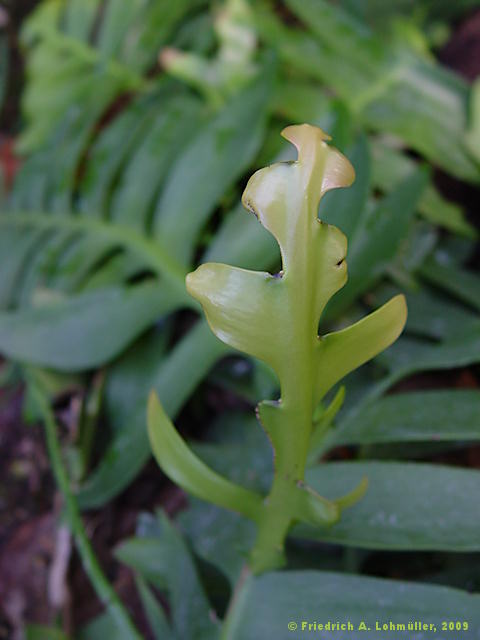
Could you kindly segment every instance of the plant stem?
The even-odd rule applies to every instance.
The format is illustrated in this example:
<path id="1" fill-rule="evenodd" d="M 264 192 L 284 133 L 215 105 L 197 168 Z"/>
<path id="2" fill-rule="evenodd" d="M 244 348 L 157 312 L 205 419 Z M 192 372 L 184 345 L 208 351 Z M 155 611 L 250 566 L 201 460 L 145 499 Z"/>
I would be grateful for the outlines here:
<path id="1" fill-rule="evenodd" d="M 295 519 L 296 503 L 298 499 L 298 486 L 304 479 L 306 462 L 312 426 L 313 407 L 313 395 L 311 384 L 313 377 L 313 356 L 316 337 L 316 326 L 310 292 L 313 287 L 308 269 L 308 257 L 304 257 L 305 262 L 291 267 L 289 276 L 285 277 L 285 285 L 296 291 L 298 298 L 304 300 L 304 304 L 292 305 L 290 313 L 295 320 L 292 324 L 297 330 L 291 341 L 292 351 L 281 374 L 282 386 L 281 404 L 274 409 L 267 420 L 270 424 L 264 425 L 272 438 L 275 451 L 275 474 L 270 493 L 265 501 L 263 515 L 259 522 L 257 539 L 251 553 L 251 568 L 254 573 L 280 568 L 285 564 L 284 545 L 289 530 Z"/>
<path id="2" fill-rule="evenodd" d="M 48 451 L 55 478 L 64 498 L 69 526 L 74 537 L 77 550 L 81 558 L 84 569 L 89 577 L 96 592 L 120 632 L 126 637 L 133 640 L 143 640 L 142 636 L 136 628 L 114 589 L 108 581 L 99 564 L 86 533 L 77 503 L 71 491 L 69 480 L 62 459 L 61 449 L 57 435 L 57 426 L 52 411 L 46 398 L 35 382 L 31 380 L 30 389 L 45 425 Z"/>
<path id="3" fill-rule="evenodd" d="M 79 439 L 79 446 L 81 458 L 81 470 L 80 481 L 83 481 L 89 469 L 98 415 L 103 401 L 103 395 L 105 383 L 105 371 L 100 371 L 93 379 L 92 389 L 85 399 L 82 415 L 82 427 Z"/>

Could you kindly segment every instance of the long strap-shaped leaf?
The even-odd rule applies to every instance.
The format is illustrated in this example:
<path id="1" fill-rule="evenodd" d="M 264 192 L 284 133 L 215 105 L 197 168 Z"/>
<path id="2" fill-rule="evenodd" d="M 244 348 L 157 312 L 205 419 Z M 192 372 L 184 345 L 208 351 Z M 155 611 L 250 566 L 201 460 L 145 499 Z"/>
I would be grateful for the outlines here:
<path id="1" fill-rule="evenodd" d="M 281 399 L 275 402 L 262 402 L 258 408 L 258 416 L 269 436 L 275 452 L 275 475 L 271 491 L 257 517 L 258 538 L 249 563 L 255 573 L 284 564 L 284 540 L 292 524 L 298 520 L 322 526 L 336 521 L 342 509 L 361 497 L 366 488 L 365 481 L 351 494 L 335 503 L 329 502 L 303 484 L 304 472 L 312 431 L 314 409 L 327 391 L 340 379 L 390 345 L 402 331 L 406 318 L 406 304 L 403 296 L 397 296 L 380 309 L 349 328 L 323 337 L 318 335 L 319 319 L 328 301 L 347 282 L 346 238 L 337 228 L 321 222 L 317 217 L 319 201 L 328 190 L 351 185 L 355 173 L 349 161 L 335 149 L 327 145 L 328 136 L 316 127 L 301 125 L 286 128 L 282 134 L 298 148 L 298 162 L 274 164 L 259 171 L 251 178 L 243 195 L 243 203 L 275 238 L 280 246 L 283 268 L 279 274 L 251 271 L 214 263 L 205 264 L 187 276 L 187 289 L 202 305 L 211 328 L 221 340 L 231 346 L 263 360 L 276 371 L 281 384 Z M 172 472 L 172 465 L 189 463 L 185 453 L 182 458 L 162 460 L 161 465 L 171 477 L 178 477 L 183 486 L 189 488 L 178 468 Z"/>

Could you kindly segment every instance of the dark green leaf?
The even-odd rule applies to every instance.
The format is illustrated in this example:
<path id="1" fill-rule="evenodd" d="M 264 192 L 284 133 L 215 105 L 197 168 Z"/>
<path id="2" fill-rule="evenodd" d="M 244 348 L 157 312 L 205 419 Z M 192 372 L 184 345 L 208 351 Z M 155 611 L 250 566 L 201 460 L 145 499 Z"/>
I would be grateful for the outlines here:
<path id="1" fill-rule="evenodd" d="M 443 265 L 436 261 L 428 261 L 422 268 L 420 272 L 422 277 L 432 284 L 444 290 L 476 310 L 480 311 L 480 277 L 472 272 L 457 268 L 449 264 Z"/>
<path id="2" fill-rule="evenodd" d="M 354 241 L 357 231 L 361 234 L 361 228 L 365 221 L 367 202 L 370 185 L 370 161 L 369 146 L 366 139 L 362 137 L 347 155 L 355 169 L 355 180 L 352 186 L 346 189 L 335 189 L 326 194 L 322 200 L 319 218 L 326 222 L 337 226 L 347 237 L 349 244 Z"/>
<path id="3" fill-rule="evenodd" d="M 248 213 L 240 203 L 234 210 L 229 213 L 224 222 L 216 234 L 202 258 L 202 262 L 225 262 L 244 268 L 268 269 L 280 264 L 280 255 L 278 244 L 273 237 L 258 221 L 253 214 Z"/>
<path id="4" fill-rule="evenodd" d="M 136 584 L 142 603 L 146 615 L 153 633 L 156 640 L 168 640 L 173 637 L 164 611 L 162 606 L 157 600 L 145 580 L 140 576 L 136 576 Z"/>
<path id="5" fill-rule="evenodd" d="M 464 211 L 459 205 L 443 198 L 431 182 L 425 189 L 418 203 L 418 211 L 424 218 L 453 232 L 474 239 L 478 234 L 474 226 L 466 220 Z M 417 170 L 417 163 L 411 158 L 394 147 L 377 141 L 372 146 L 373 151 L 372 178 L 374 185 L 381 190 L 388 192 L 402 180 Z"/>
<path id="6" fill-rule="evenodd" d="M 189 508 L 179 514 L 178 521 L 179 525 L 188 537 L 191 545 L 198 556 L 215 566 L 227 576 L 233 588 L 240 575 L 256 537 L 256 528 L 253 522 L 235 513 L 195 499 L 189 499 Z"/>
<path id="7" fill-rule="evenodd" d="M 287 0 L 287 5 L 314 33 L 318 43 L 317 48 L 311 52 L 317 63 L 316 74 L 337 91 L 358 116 L 363 125 L 398 136 L 408 145 L 424 154 L 428 159 L 461 178 L 478 182 L 480 173 L 463 145 L 463 138 L 466 127 L 468 88 L 461 78 L 412 51 L 411 47 L 392 38 L 387 40 L 372 32 L 366 24 L 356 20 L 338 5 L 333 5 L 325 0 Z M 301 65 L 299 46 L 305 47 L 305 43 L 292 42 L 287 53 L 291 62 Z"/>
<path id="8" fill-rule="evenodd" d="M 169 587 L 170 566 L 171 560 L 169 553 L 171 549 L 157 537 L 153 538 L 145 537 L 135 537 L 121 542 L 120 546 L 116 547 L 115 554 L 118 560 L 131 567 L 146 579 L 158 589 L 167 590 Z"/>
<path id="9" fill-rule="evenodd" d="M 480 326 L 476 326 L 467 333 L 455 336 L 446 340 L 439 344 L 433 344 L 407 337 L 403 337 L 378 357 L 378 361 L 384 364 L 390 369 L 391 377 L 390 385 L 397 380 L 417 372 L 444 369 L 450 369 L 462 366 L 467 366 L 480 361 Z"/>
<path id="10" fill-rule="evenodd" d="M 337 293 L 328 305 L 327 316 L 331 317 L 343 310 L 378 280 L 382 276 L 399 249 L 402 240 L 407 234 L 410 221 L 413 216 L 417 202 L 426 184 L 427 177 L 424 172 L 420 171 L 409 177 L 379 203 L 374 211 L 365 213 L 356 228 L 348 249 L 347 258 L 349 277 L 346 286 Z"/>
<path id="11" fill-rule="evenodd" d="M 406 293 L 408 313 L 406 332 L 418 336 L 425 336 L 437 340 L 451 338 L 459 334 L 468 334 L 480 325 L 480 319 L 475 313 L 460 305 L 448 297 L 428 287 L 423 287 Z M 396 287 L 387 286 L 374 293 L 375 304 L 380 305 L 401 291 Z"/>
<path id="12" fill-rule="evenodd" d="M 92 368 L 111 360 L 153 322 L 176 306 L 175 298 L 154 282 L 125 289 L 119 288 L 82 294 L 40 307 L 0 313 L 0 350 L 10 358 L 62 370 L 74 371 Z"/>
<path id="13" fill-rule="evenodd" d="M 113 638 L 116 640 L 131 640 L 131 638 L 128 634 L 121 631 L 113 618 L 107 613 L 103 613 L 95 618 L 80 630 L 76 637 L 76 640 L 103 640 Z"/>
<path id="14" fill-rule="evenodd" d="M 169 591 L 172 615 L 172 624 L 177 638 L 194 638 L 198 640 L 214 640 L 217 636 L 217 626 L 212 620 L 209 604 L 204 592 L 192 557 L 185 543 L 174 527 L 163 514 L 159 514 L 161 533 L 157 538 L 149 539 L 136 538 L 125 542 L 116 550 L 116 554 L 119 559 L 140 572 L 145 568 L 143 561 L 149 554 L 151 559 L 155 558 L 156 566 L 158 573 L 153 573 L 155 584 L 165 585 Z M 139 551 L 145 541 L 148 547 L 144 554 Z M 149 567 L 147 575 L 152 579 L 152 566 Z"/>
<path id="15" fill-rule="evenodd" d="M 134 391 L 131 404 L 124 415 L 112 441 L 100 465 L 91 475 L 79 493 L 79 501 L 83 508 L 100 506 L 117 494 L 131 482 L 144 465 L 150 454 L 146 425 L 146 399 L 151 388 L 155 389 L 162 400 L 169 415 L 174 416 L 193 390 L 217 359 L 227 352 L 226 347 L 213 336 L 205 321 L 196 325 L 174 348 L 165 360 L 158 362 L 158 368 L 152 371 L 147 381 L 138 385 L 138 394 Z M 128 360 L 124 365 L 127 371 L 131 370 L 132 364 Z M 121 384 L 118 393 L 123 393 Z M 113 413 L 114 418 L 119 414 Z"/>
<path id="16" fill-rule="evenodd" d="M 222 195 L 249 166 L 259 148 L 263 138 L 271 83 L 265 75 L 231 100 L 194 138 L 174 165 L 158 206 L 155 229 L 157 236 L 183 264 L 191 261 L 194 243 L 198 233 Z"/>
<path id="17" fill-rule="evenodd" d="M 431 442 L 459 440 L 480 440 L 480 427 L 478 423 L 480 412 L 480 392 L 473 390 L 443 390 L 396 394 L 387 396 L 363 407 L 353 416 L 342 422 L 337 429 L 330 432 L 328 440 L 330 447 L 342 444 L 363 444 L 420 441 Z"/>
<path id="18" fill-rule="evenodd" d="M 294 637 L 319 637 L 331 640 L 377 640 L 381 638 L 428 638 L 432 640 L 444 640 L 455 637 L 480 638 L 480 596 L 449 588 L 325 572 L 308 571 L 296 572 L 272 572 L 256 578 L 249 578 L 230 613 L 223 637 L 227 640 L 259 640 L 265 638 L 288 640 Z M 425 632 L 418 629 L 405 632 L 379 631 L 374 628 L 377 621 L 381 624 L 390 622 L 408 625 L 409 622 L 432 625 L 432 630 Z M 308 624 L 330 622 L 345 624 L 345 630 L 323 631 L 314 628 L 308 633 Z M 468 631 L 442 631 L 441 622 L 445 621 L 467 621 Z M 358 630 L 362 621 L 365 625 L 365 630 Z M 348 629 L 348 621 L 353 625 L 353 630 Z M 307 625 L 302 634 L 302 623 Z"/>
<path id="19" fill-rule="evenodd" d="M 233 413 L 223 416 L 214 423 L 207 435 L 207 442 L 191 444 L 195 452 L 209 465 L 220 473 L 227 475 L 232 481 L 242 484 L 257 491 L 267 492 L 271 482 L 273 470 L 273 458 L 271 446 L 253 411 L 246 413 Z M 252 522 L 236 514 L 193 498 L 189 500 L 189 507 L 178 515 L 178 523 L 188 536 L 195 551 L 199 556 L 219 568 L 230 579 L 232 586 L 236 582 L 247 559 L 249 551 L 255 539 L 256 529 Z"/>
<path id="20" fill-rule="evenodd" d="M 60 629 L 49 627 L 37 625 L 28 625 L 26 632 L 26 640 L 68 640 L 67 635 L 63 633 Z"/>
<path id="21" fill-rule="evenodd" d="M 320 465 L 307 473 L 307 480 L 310 485 L 329 499 L 337 498 L 349 488 L 359 483 L 364 476 L 368 478 L 369 486 L 365 497 L 352 507 L 342 513 L 340 521 L 329 529 L 322 530 L 298 526 L 292 534 L 348 545 L 369 548 L 415 550 L 480 551 L 478 532 L 480 525 L 480 511 L 473 506 L 480 489 L 480 473 L 476 471 L 429 464 L 383 462 L 354 462 L 349 463 L 332 463 Z"/>

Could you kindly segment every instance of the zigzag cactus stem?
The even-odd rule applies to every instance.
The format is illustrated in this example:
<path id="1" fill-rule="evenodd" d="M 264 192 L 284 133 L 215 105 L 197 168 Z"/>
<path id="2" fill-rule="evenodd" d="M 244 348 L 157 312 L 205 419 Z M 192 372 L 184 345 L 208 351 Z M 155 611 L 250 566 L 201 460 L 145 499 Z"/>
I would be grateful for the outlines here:
<path id="1" fill-rule="evenodd" d="M 334 523 L 339 517 L 339 506 L 323 500 L 304 486 L 305 467 L 312 430 L 314 410 L 325 393 L 340 376 L 336 375 L 337 363 L 328 356 L 328 341 L 318 335 L 319 320 L 326 303 L 347 281 L 346 253 L 348 241 L 339 229 L 318 220 L 318 207 L 323 194 L 332 188 L 348 186 L 354 181 L 354 171 L 349 161 L 339 152 L 325 143 L 329 138 L 319 128 L 303 125 L 287 127 L 281 134 L 298 149 L 298 160 L 293 163 L 282 163 L 257 171 L 250 180 L 243 195 L 243 203 L 276 238 L 280 246 L 283 269 L 279 277 L 235 269 L 221 265 L 204 265 L 187 277 L 187 290 L 201 302 L 212 329 L 220 339 L 268 362 L 277 373 L 281 386 L 281 399 L 276 402 L 262 402 L 257 409 L 257 415 L 271 440 L 275 455 L 275 472 L 273 485 L 258 523 L 258 537 L 249 562 L 255 573 L 284 564 L 284 542 L 289 529 L 299 515 L 318 522 Z M 404 316 L 405 300 L 397 299 L 399 316 Z M 388 342 L 399 334 L 395 328 Z"/>
<path id="2" fill-rule="evenodd" d="M 281 315 L 289 317 L 289 333 L 284 336 L 282 360 L 277 369 L 281 383 L 281 399 L 276 403 L 263 402 L 257 408 L 257 415 L 273 444 L 275 455 L 275 475 L 270 495 L 265 499 L 265 509 L 259 523 L 257 541 L 251 556 L 251 567 L 256 572 L 283 565 L 284 559 L 284 540 L 295 518 L 296 503 L 304 488 L 305 467 L 312 427 L 313 412 L 319 400 L 311 383 L 317 376 L 317 355 L 320 339 L 317 334 L 320 315 L 329 297 L 345 284 L 347 276 L 345 259 L 347 246 L 346 237 L 336 228 L 321 222 L 317 216 L 319 199 L 326 189 L 322 179 L 329 159 L 325 153 L 317 160 L 317 146 L 323 142 L 322 132 L 308 128 L 289 127 L 282 134 L 297 146 L 300 160 L 291 167 L 286 167 L 303 192 L 303 197 L 290 209 L 288 233 L 278 235 L 282 257 L 283 269 L 280 281 L 273 281 L 270 286 L 284 287 L 286 304 Z M 265 191 L 265 183 L 271 181 L 272 169 L 267 169 L 253 176 L 245 191 L 242 203 L 262 221 L 274 205 Z M 353 180 L 354 172 L 349 162 L 335 154 L 337 184 L 331 186 L 349 185 Z M 333 504 L 324 504 L 326 521 L 333 522 L 339 518 L 338 508 Z M 277 172 L 284 172 L 283 166 Z"/>
<path id="3" fill-rule="evenodd" d="M 385 349 L 400 335 L 406 320 L 406 304 L 403 296 L 396 296 L 382 307 L 346 329 L 322 336 L 318 335 L 319 319 L 328 301 L 347 281 L 346 253 L 348 241 L 340 230 L 317 219 L 320 199 L 330 189 L 349 186 L 354 181 L 354 170 L 347 158 L 327 144 L 328 136 L 318 128 L 308 125 L 286 127 L 282 135 L 298 149 L 298 161 L 289 163 L 278 163 L 256 172 L 249 181 L 243 196 L 243 204 L 276 239 L 280 247 L 283 269 L 278 275 L 241 269 L 218 263 L 204 264 L 187 276 L 187 291 L 201 303 L 211 329 L 220 340 L 269 364 L 278 375 L 281 391 L 280 400 L 260 402 L 257 415 L 271 442 L 274 454 L 274 480 L 268 496 L 264 497 L 237 486 L 210 470 L 190 452 L 178 435 L 154 398 L 149 410 L 149 429 L 155 455 L 165 472 L 182 486 L 199 497 L 240 512 L 254 520 L 258 528 L 257 539 L 248 561 L 255 574 L 280 567 L 285 563 L 284 543 L 291 526 L 298 521 L 321 527 L 336 523 L 341 511 L 361 498 L 366 490 L 365 481 L 345 497 L 332 501 L 327 500 L 305 485 L 305 467 L 313 432 L 316 442 L 324 436 L 322 424 L 315 433 L 314 415 L 323 397 L 341 378 Z"/>

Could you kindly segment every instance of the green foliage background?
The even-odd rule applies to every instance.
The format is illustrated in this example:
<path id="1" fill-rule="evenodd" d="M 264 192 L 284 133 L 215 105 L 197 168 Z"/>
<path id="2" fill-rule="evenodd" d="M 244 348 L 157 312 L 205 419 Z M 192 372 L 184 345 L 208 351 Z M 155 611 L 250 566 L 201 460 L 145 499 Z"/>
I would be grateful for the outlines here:
<path id="1" fill-rule="evenodd" d="M 0 218 L 0 351 L 11 361 L 10 379 L 40 380 L 52 399 L 71 386 L 82 391 L 83 409 L 77 440 L 65 450 L 74 502 L 80 509 L 101 508 L 133 482 L 150 456 L 145 421 L 147 395 L 153 387 L 173 419 L 203 380 L 227 387 L 253 405 L 262 397 L 275 397 L 276 379 L 257 361 L 220 360 L 233 353 L 213 337 L 184 286 L 184 275 L 201 262 L 215 260 L 247 268 L 275 270 L 280 261 L 274 240 L 238 204 L 247 177 L 264 164 L 295 157 L 278 135 L 286 124 L 308 122 L 323 127 L 357 168 L 354 187 L 329 194 L 322 205 L 322 218 L 338 226 L 348 237 L 349 282 L 327 307 L 326 327 L 342 327 L 399 292 L 406 292 L 409 314 L 405 333 L 393 347 L 346 380 L 346 401 L 323 448 L 312 452 L 308 483 L 333 500 L 367 474 L 371 490 L 334 528 L 320 531 L 301 526 L 292 533 L 290 571 L 253 579 L 221 628 L 229 590 L 237 581 L 254 533 L 250 522 L 193 499 L 177 519 L 178 529 L 162 514 L 141 516 L 136 537 L 121 544 L 116 556 L 136 571 L 140 596 L 157 638 L 290 638 L 287 621 L 347 615 L 353 620 L 371 617 L 471 620 L 472 638 L 480 637 L 479 600 L 465 592 L 479 563 L 479 472 L 431 462 L 434 455 L 480 439 L 480 391 L 460 389 L 388 392 L 403 379 L 422 372 L 477 367 L 480 360 L 480 277 L 469 268 L 479 236 L 459 205 L 444 198 L 432 177 L 435 168 L 476 187 L 480 180 L 478 89 L 437 63 L 432 52 L 448 31 L 448 21 L 462 17 L 476 2 L 407 2 L 296 0 L 212 5 L 201 0 L 47 0 L 31 15 L 21 34 L 27 62 L 27 80 L 22 103 L 23 125 L 18 147 L 24 161 L 10 193 L 3 196 Z M 270 450 L 250 413 L 224 413 L 195 451 L 214 468 L 251 488 L 265 489 L 271 474 Z M 445 552 L 440 575 L 421 575 L 423 585 L 361 576 L 365 559 L 370 550 Z M 86 639 L 109 635 L 131 638 L 108 612 L 75 637 Z M 354 459 L 318 464 L 320 457 L 341 445 L 356 445 Z M 168 620 L 151 587 L 168 592 L 170 615 Z M 24 410 L 34 420 L 39 410 L 29 390 Z M 30 629 L 32 639 L 42 638 L 40 629 Z"/>

